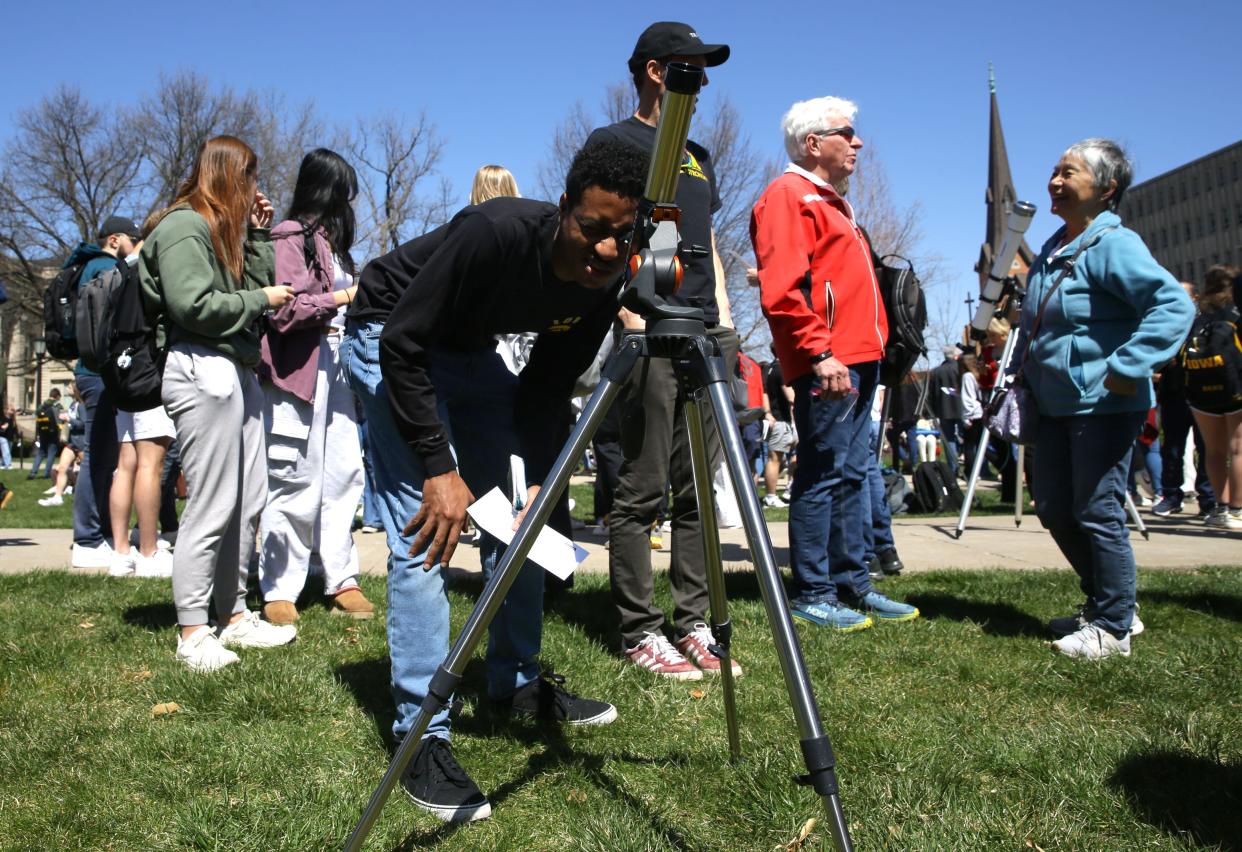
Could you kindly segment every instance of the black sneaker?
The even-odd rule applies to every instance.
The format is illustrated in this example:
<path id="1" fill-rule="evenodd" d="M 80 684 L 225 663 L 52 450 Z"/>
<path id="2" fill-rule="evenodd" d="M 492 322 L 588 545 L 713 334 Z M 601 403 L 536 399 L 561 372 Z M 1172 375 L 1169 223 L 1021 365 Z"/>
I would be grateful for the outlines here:
<path id="1" fill-rule="evenodd" d="M 617 719 L 617 712 L 614 706 L 605 702 L 579 697 L 561 688 L 565 680 L 564 676 L 546 671 L 536 680 L 521 688 L 509 698 L 496 702 L 497 710 L 502 714 L 508 713 L 529 717 L 541 721 L 551 721 L 572 725 L 606 725 Z"/>
<path id="2" fill-rule="evenodd" d="M 877 558 L 880 570 L 887 576 L 895 576 L 900 574 L 904 566 L 899 557 L 895 548 L 892 548 L 877 554 Z"/>
<path id="3" fill-rule="evenodd" d="M 1216 503 L 1199 502 L 1198 506 L 1198 510 L 1195 518 L 1200 521 L 1206 521 L 1216 510 Z"/>
<path id="4" fill-rule="evenodd" d="M 1180 500 L 1176 500 L 1168 497 L 1163 497 L 1151 510 L 1154 515 L 1161 517 L 1167 517 L 1182 512 L 1182 504 Z"/>
<path id="5" fill-rule="evenodd" d="M 884 579 L 884 574 L 881 569 L 879 561 L 875 555 L 865 557 L 864 564 L 868 572 L 869 579 L 874 582 L 878 582 Z"/>
<path id="6" fill-rule="evenodd" d="M 414 804 L 447 822 L 466 822 L 488 818 L 491 813 L 490 803 L 453 756 L 449 742 L 443 738 L 434 736 L 423 739 L 401 780 L 401 785 Z"/>

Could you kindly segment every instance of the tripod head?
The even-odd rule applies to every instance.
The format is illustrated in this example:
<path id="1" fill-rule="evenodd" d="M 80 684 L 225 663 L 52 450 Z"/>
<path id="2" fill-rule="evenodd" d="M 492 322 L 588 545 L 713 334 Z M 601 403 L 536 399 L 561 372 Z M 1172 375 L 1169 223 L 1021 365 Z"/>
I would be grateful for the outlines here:
<path id="1" fill-rule="evenodd" d="M 671 305 L 665 299 L 680 287 L 683 262 L 692 257 L 706 257 L 710 252 L 709 246 L 682 246 L 679 232 L 680 210 L 674 199 L 695 104 L 704 76 L 704 70 L 688 63 L 671 62 L 667 65 L 663 100 L 643 198 L 636 217 L 631 245 L 628 280 L 620 300 L 622 306 L 644 318 L 649 337 L 682 336 L 705 333 L 704 314 L 700 308 Z"/>

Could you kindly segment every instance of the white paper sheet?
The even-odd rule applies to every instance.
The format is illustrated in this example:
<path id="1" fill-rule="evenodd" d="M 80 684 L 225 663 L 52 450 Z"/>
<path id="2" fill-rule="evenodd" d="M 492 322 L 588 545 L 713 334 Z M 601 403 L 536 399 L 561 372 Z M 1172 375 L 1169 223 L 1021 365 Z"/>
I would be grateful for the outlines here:
<path id="1" fill-rule="evenodd" d="M 587 551 L 553 529 L 545 527 L 538 535 L 527 557 L 562 580 L 570 578 L 577 566 L 588 556 Z M 468 514 L 478 526 L 506 544 L 511 542 L 515 533 L 512 527 L 516 512 L 499 488 L 495 488 L 468 507 Z"/>

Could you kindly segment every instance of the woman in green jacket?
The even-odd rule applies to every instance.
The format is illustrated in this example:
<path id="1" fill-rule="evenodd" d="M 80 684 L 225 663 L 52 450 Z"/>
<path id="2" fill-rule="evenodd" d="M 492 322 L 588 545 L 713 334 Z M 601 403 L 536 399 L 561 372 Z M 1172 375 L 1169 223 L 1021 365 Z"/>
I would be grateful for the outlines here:
<path id="1" fill-rule="evenodd" d="M 203 143 L 190 174 L 142 248 L 139 266 L 148 313 L 161 315 L 169 346 L 161 397 L 176 427 L 189 497 L 180 525 L 173 563 L 173 594 L 179 622 L 177 657 L 194 671 L 211 671 L 239 660 L 229 647 L 272 647 L 293 641 L 296 628 L 266 623 L 244 606 L 248 565 L 267 491 L 261 393 L 252 368 L 259 362 L 260 315 L 292 299 L 292 287 L 272 285 L 274 260 L 268 229 L 273 214 L 271 203 L 256 189 L 257 157 L 249 146 L 232 136 L 218 136 Z M 218 626 L 213 630 L 208 624 L 208 607 L 213 598 Z"/>

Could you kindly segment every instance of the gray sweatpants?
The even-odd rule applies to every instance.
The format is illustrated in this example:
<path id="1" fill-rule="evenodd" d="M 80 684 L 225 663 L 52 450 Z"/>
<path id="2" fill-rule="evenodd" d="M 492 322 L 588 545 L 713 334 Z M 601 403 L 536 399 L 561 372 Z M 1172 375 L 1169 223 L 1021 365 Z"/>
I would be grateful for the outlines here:
<path id="1" fill-rule="evenodd" d="M 175 424 L 189 499 L 182 516 L 173 561 L 173 597 L 181 627 L 208 624 L 208 602 L 214 599 L 216 620 L 222 621 L 245 608 L 247 567 L 255 545 L 257 525 L 266 500 L 265 438 L 261 416 L 263 396 L 253 372 L 217 350 L 199 344 L 177 343 L 170 349 L 164 373 L 162 399 Z"/>

